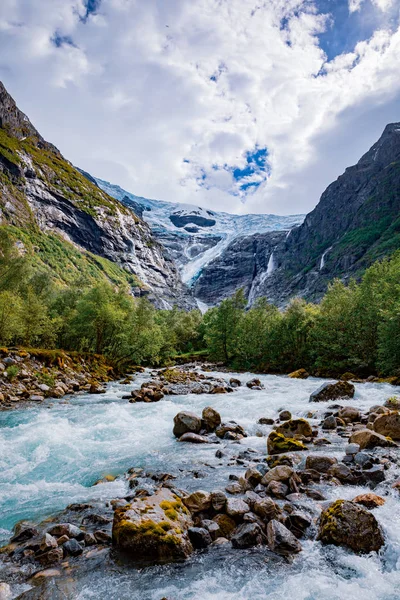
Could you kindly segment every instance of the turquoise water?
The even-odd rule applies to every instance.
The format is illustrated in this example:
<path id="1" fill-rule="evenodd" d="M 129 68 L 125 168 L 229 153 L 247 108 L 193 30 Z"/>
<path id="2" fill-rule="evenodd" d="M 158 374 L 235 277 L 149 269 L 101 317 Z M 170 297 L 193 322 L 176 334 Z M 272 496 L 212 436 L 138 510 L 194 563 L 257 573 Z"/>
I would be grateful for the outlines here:
<path id="1" fill-rule="evenodd" d="M 0 412 L 0 537 L 8 539 L 13 525 L 20 519 L 38 520 L 63 508 L 70 503 L 123 496 L 128 491 L 122 479 L 92 487 L 94 482 L 107 473 L 117 475 L 134 466 L 176 473 L 180 486 L 190 489 L 226 487 L 228 470 L 219 466 L 214 451 L 225 446 L 180 444 L 172 436 L 172 419 L 179 410 L 188 409 L 199 414 L 204 406 L 211 405 L 221 412 L 224 420 L 234 419 L 245 427 L 250 436 L 234 447 L 238 451 L 249 447 L 264 450 L 266 439 L 255 436 L 257 432 L 267 433 L 270 428 L 256 424 L 260 417 L 276 417 L 280 408 L 290 409 L 295 416 L 305 416 L 311 410 L 317 412 L 310 421 L 317 424 L 327 404 L 308 404 L 309 395 L 322 383 L 315 379 L 301 381 L 275 376 L 261 376 L 266 390 L 253 391 L 243 387 L 233 394 L 169 397 L 156 404 L 131 404 L 121 398 L 128 390 L 139 386 L 149 376 L 145 373 L 129 386 L 110 384 L 106 395 L 85 395 L 13 412 Z M 195 556 L 184 564 L 151 568 L 141 571 L 121 569 L 118 575 L 109 572 L 86 574 L 79 579 L 67 593 L 67 597 L 81 600 L 114 598 L 122 600 L 159 600 L 164 596 L 174 600 L 199 599 L 205 600 L 258 599 L 334 600 L 341 598 L 356 600 L 398 600 L 400 596 L 400 504 L 396 495 L 391 491 L 384 506 L 374 510 L 385 531 L 387 543 L 381 557 L 359 557 L 338 548 L 324 548 L 317 542 L 305 541 L 303 551 L 291 564 L 270 558 L 265 549 L 234 553 L 230 548 L 213 549 Z M 364 409 L 400 392 L 389 385 L 361 384 L 356 386 L 356 398 L 349 403 Z M 328 487 L 325 492 L 328 498 L 352 498 L 363 489 L 353 487 Z M 194 468 L 205 471 L 200 479 L 194 479 L 190 473 Z M 343 449 L 333 447 L 329 452 L 342 456 Z M 252 376 L 241 374 L 244 382 Z"/>

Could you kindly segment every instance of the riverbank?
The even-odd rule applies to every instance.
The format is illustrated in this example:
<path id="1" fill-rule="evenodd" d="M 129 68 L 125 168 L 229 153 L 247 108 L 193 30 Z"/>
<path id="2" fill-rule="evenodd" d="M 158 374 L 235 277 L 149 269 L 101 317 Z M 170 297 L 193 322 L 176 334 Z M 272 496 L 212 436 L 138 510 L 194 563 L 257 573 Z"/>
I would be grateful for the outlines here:
<path id="1" fill-rule="evenodd" d="M 1 578 L 11 585 L 13 595 L 24 592 L 23 599 L 44 598 L 83 600 L 109 598 L 159 600 L 164 596 L 172 600 L 208 599 L 286 598 L 289 592 L 315 600 L 362 596 L 362 588 L 371 589 L 369 599 L 395 599 L 398 579 L 396 566 L 399 555 L 400 517 L 398 491 L 393 485 L 399 476 L 397 447 L 360 450 L 367 457 L 366 468 L 358 469 L 345 450 L 350 437 L 373 421 L 378 404 L 382 408 L 389 397 L 400 390 L 384 384 L 355 384 L 355 398 L 345 400 L 309 402 L 310 396 L 324 381 L 313 379 L 302 380 L 260 375 L 260 389 L 246 387 L 255 375 L 231 373 L 224 376 L 228 387 L 232 378 L 242 383 L 230 393 L 166 394 L 158 403 L 132 402 L 123 397 L 139 389 L 150 389 L 151 372 L 140 373 L 131 384 L 109 383 L 105 394 L 71 397 L 68 404 L 55 401 L 49 411 L 39 405 L 1 415 L 0 442 L 3 457 L 1 514 L 4 540 L 12 536 L 11 529 L 18 519 L 28 520 L 42 538 L 52 528 L 67 521 L 79 529 L 75 556 L 66 548 L 61 559 L 49 565 L 38 562 L 36 541 L 15 555 L 9 554 Z M 204 550 L 195 550 L 184 563 L 132 569 L 132 558 L 122 563 L 111 540 L 114 510 L 153 496 L 161 488 L 186 496 L 203 489 L 206 515 L 192 514 L 193 527 L 203 529 L 218 516 L 207 507 L 209 495 L 219 489 L 229 501 L 248 502 L 245 522 L 259 524 L 253 493 L 280 508 L 279 521 L 287 527 L 290 511 L 304 514 L 303 523 L 311 522 L 299 539 L 301 550 L 289 561 L 263 542 L 240 548 L 233 547 L 234 530 L 222 540 L 211 526 L 211 543 Z M 371 510 L 385 539 L 379 554 L 362 556 L 340 547 L 325 545 L 316 539 L 321 511 L 337 499 L 350 500 L 371 491 L 385 501 Z M 248 476 L 257 469 L 262 478 L 276 468 L 265 451 L 270 433 L 284 423 L 281 409 L 290 410 L 292 419 L 306 419 L 314 433 L 308 440 L 303 438 L 304 450 L 274 455 L 294 481 L 282 480 L 274 492 Z M 208 443 L 197 444 L 180 442 L 172 433 L 175 416 L 185 410 L 200 416 L 207 405 L 218 411 L 224 424 L 234 420 L 246 433 L 241 438 L 200 431 Z M 328 457 L 335 473 L 320 472 L 312 477 L 306 463 L 311 456 Z M 61 548 L 65 541 L 56 529 L 50 534 Z M 222 373 L 197 371 L 198 375 L 219 379 Z M 333 416 L 335 428 L 323 429 L 324 421 Z M 51 567 L 55 572 L 38 575 L 31 591 L 32 577 Z M 236 529 L 243 525 L 243 515 L 233 517 Z M 338 405 L 350 410 L 344 415 Z M 260 535 L 255 525 L 255 540 Z M 226 517 L 228 509 L 220 507 Z M 68 505 L 66 512 L 57 512 Z"/>

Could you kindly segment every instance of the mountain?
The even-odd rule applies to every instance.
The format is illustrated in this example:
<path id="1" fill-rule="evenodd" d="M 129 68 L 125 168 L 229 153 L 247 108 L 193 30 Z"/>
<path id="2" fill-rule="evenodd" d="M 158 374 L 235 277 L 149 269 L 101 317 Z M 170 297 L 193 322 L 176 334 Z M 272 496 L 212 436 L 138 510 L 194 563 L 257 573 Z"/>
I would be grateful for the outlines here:
<path id="1" fill-rule="evenodd" d="M 192 287 L 196 296 L 207 304 L 213 304 L 230 294 L 231 290 L 221 284 L 221 294 L 214 290 L 208 295 L 205 289 L 208 285 L 198 286 L 197 281 L 202 278 L 209 265 L 214 264 L 225 257 L 227 249 L 238 240 L 252 235 L 265 233 L 267 237 L 273 232 L 287 232 L 304 220 L 304 215 L 281 216 L 266 214 L 256 214 L 236 215 L 208 210 L 194 205 L 174 203 L 157 200 L 151 200 L 134 195 L 119 187 L 101 179 L 95 178 L 99 187 L 131 208 L 137 214 L 141 215 L 148 224 L 159 241 L 166 249 L 179 268 L 183 282 Z M 242 269 L 245 278 L 253 272 L 253 268 L 243 262 Z M 269 253 L 278 238 L 271 237 L 271 247 L 265 248 Z M 242 260 L 239 252 L 238 260 Z M 265 258 L 268 263 L 269 254 Z M 200 286 L 204 293 L 200 292 Z"/>
<path id="2" fill-rule="evenodd" d="M 67 282 L 80 275 L 92 279 L 106 279 L 115 283 L 129 282 L 135 295 L 147 295 L 160 307 L 168 308 L 175 304 L 184 307 L 193 307 L 193 300 L 181 280 L 175 265 L 165 254 L 164 248 L 154 237 L 149 226 L 123 204 L 108 195 L 98 187 L 95 181 L 89 179 L 71 165 L 52 144 L 45 141 L 0 82 L 0 195 L 1 225 L 8 227 L 21 249 L 32 251 L 35 262 L 39 265 L 50 267 L 56 280 Z"/>

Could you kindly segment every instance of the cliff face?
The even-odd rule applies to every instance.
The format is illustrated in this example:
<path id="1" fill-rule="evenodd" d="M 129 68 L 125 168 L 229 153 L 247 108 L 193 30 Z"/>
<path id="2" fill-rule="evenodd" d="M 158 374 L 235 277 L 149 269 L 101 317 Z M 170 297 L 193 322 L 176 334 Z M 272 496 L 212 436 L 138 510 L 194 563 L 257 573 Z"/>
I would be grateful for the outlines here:
<path id="1" fill-rule="evenodd" d="M 176 304 L 183 307 L 193 306 L 193 301 L 181 280 L 173 262 L 165 255 L 163 247 L 155 240 L 149 226 L 124 205 L 108 195 L 71 165 L 52 144 L 46 142 L 16 105 L 0 82 L 0 195 L 1 223 L 23 229 L 25 236 L 29 231 L 35 239 L 40 238 L 42 247 L 46 245 L 41 235 L 58 236 L 61 244 L 65 239 L 79 251 L 113 262 L 128 275 L 127 280 L 134 283 L 133 292 L 138 295 L 148 295 L 157 306 L 166 308 Z M 46 256 L 41 253 L 42 260 L 46 263 Z"/>

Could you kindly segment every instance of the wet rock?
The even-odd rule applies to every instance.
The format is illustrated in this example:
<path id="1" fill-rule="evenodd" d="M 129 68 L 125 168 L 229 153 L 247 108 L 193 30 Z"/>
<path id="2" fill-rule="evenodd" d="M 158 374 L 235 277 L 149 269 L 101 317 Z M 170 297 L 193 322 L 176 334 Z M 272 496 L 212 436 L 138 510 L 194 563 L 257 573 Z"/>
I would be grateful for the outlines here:
<path id="1" fill-rule="evenodd" d="M 32 526 L 27 526 L 22 523 L 21 522 L 20 526 L 16 526 L 15 531 L 15 535 L 11 538 L 10 543 L 19 542 L 23 542 L 28 540 L 38 535 L 39 533 L 38 529 Z"/>
<path id="2" fill-rule="evenodd" d="M 267 486 L 270 482 L 275 481 L 287 481 L 294 473 L 293 469 L 290 466 L 282 465 L 281 466 L 277 466 L 269 470 L 263 477 L 261 481 L 263 485 Z"/>
<path id="3" fill-rule="evenodd" d="M 115 511 L 112 531 L 113 543 L 117 548 L 127 553 L 135 560 L 158 562 L 162 562 L 185 558 L 191 554 L 193 547 L 189 539 L 187 530 L 194 525 L 187 509 L 180 499 L 168 489 L 161 488 L 152 495 L 146 498 L 135 499 L 126 507 L 119 508 Z"/>
<path id="4" fill-rule="evenodd" d="M 209 532 L 207 529 L 199 527 L 190 527 L 188 530 L 188 534 L 190 541 L 195 549 L 201 549 L 205 548 L 211 544 L 212 540 Z"/>
<path id="5" fill-rule="evenodd" d="M 236 494 L 240 494 L 244 491 L 242 487 L 239 483 L 234 483 L 227 486 L 226 485 L 225 491 L 232 495 Z"/>
<path id="6" fill-rule="evenodd" d="M 310 395 L 310 402 L 323 402 L 336 400 L 341 399 L 346 399 L 354 397 L 355 389 L 354 385 L 348 382 L 344 381 L 339 381 L 333 384 L 329 383 L 324 384 Z"/>
<path id="7" fill-rule="evenodd" d="M 358 444 L 352 443 L 353 444 L 348 444 L 345 449 L 345 454 L 349 456 L 353 456 L 357 454 L 360 450 L 360 446 Z"/>
<path id="8" fill-rule="evenodd" d="M 370 455 L 364 452 L 358 452 L 354 457 L 354 461 L 355 463 L 363 468 L 368 469 L 372 467 L 373 466 L 372 459 Z"/>
<path id="9" fill-rule="evenodd" d="M 241 426 L 234 422 L 230 422 L 228 423 L 224 423 L 216 428 L 215 433 L 219 438 L 224 439 L 241 439 L 248 436 L 245 431 Z M 228 437 L 231 433 L 234 437 Z"/>
<path id="10" fill-rule="evenodd" d="M 52 526 L 48 531 L 48 533 L 53 536 L 58 537 L 65 535 L 72 539 L 72 538 L 83 539 L 84 535 L 84 532 L 76 526 L 70 523 L 62 523 Z"/>
<path id="11" fill-rule="evenodd" d="M 278 416 L 280 421 L 287 421 L 291 419 L 292 417 L 292 415 L 290 411 L 286 410 L 282 410 L 279 414 Z"/>
<path id="12" fill-rule="evenodd" d="M 350 484 L 354 482 L 354 477 L 352 472 L 349 467 L 342 463 L 336 463 L 331 466 L 328 472 L 328 476 L 336 479 L 342 483 L 346 483 Z"/>
<path id="13" fill-rule="evenodd" d="M 0 582 L 0 600 L 11 600 L 12 596 L 11 588 L 8 584 L 4 582 Z"/>
<path id="14" fill-rule="evenodd" d="M 257 421 L 258 424 L 265 425 L 273 425 L 275 421 L 271 418 L 267 418 L 263 417 Z"/>
<path id="15" fill-rule="evenodd" d="M 309 377 L 309 373 L 304 369 L 302 368 L 288 374 L 288 377 L 295 379 L 306 379 Z"/>
<path id="16" fill-rule="evenodd" d="M 384 406 L 390 409 L 391 410 L 400 410 L 400 398 L 394 396 L 389 398 L 385 401 Z"/>
<path id="17" fill-rule="evenodd" d="M 249 507 L 247 503 L 243 500 L 238 498 L 233 499 L 229 498 L 226 505 L 226 511 L 227 515 L 235 519 L 241 519 L 245 513 L 249 512 Z"/>
<path id="18" fill-rule="evenodd" d="M 70 556 L 75 557 L 81 554 L 82 554 L 83 550 L 82 547 L 76 539 L 71 539 L 64 543 L 62 547 L 64 551 L 64 555 L 66 556 Z"/>
<path id="19" fill-rule="evenodd" d="M 211 506 L 211 493 L 201 490 L 199 490 L 183 498 L 183 502 L 186 507 L 193 513 L 200 512 L 208 510 Z"/>
<path id="20" fill-rule="evenodd" d="M 223 491 L 217 490 L 211 493 L 210 497 L 211 505 L 214 511 L 217 512 L 222 512 L 225 508 L 227 502 L 227 498 Z"/>
<path id="21" fill-rule="evenodd" d="M 174 417 L 174 422 L 173 433 L 176 437 L 180 438 L 183 434 L 188 433 L 194 433 L 198 434 L 201 429 L 201 420 L 198 416 L 191 412 L 186 411 L 182 411 Z"/>
<path id="22" fill-rule="evenodd" d="M 385 479 L 385 470 L 383 465 L 377 465 L 368 469 L 364 469 L 362 473 L 362 477 L 365 483 L 370 484 L 373 488 L 379 483 L 383 482 Z"/>
<path id="23" fill-rule="evenodd" d="M 37 555 L 39 562 L 43 565 L 47 565 L 54 564 L 59 562 L 63 559 L 64 553 L 63 555 L 63 550 L 60 546 L 56 548 L 53 548 L 46 552 Z"/>
<path id="24" fill-rule="evenodd" d="M 283 434 L 272 431 L 268 437 L 267 444 L 268 454 L 277 454 L 295 451 L 301 451 L 307 449 L 305 445 L 301 442 L 297 440 L 288 438 L 283 435 Z"/>
<path id="25" fill-rule="evenodd" d="M 267 522 L 271 520 L 276 518 L 281 512 L 281 510 L 277 504 L 269 497 L 257 499 L 252 505 L 252 509 L 256 515 L 258 515 L 263 521 Z"/>
<path id="26" fill-rule="evenodd" d="M 202 416 L 202 420 L 207 431 L 211 432 L 215 430 L 221 423 L 221 416 L 216 410 L 211 407 L 207 407 L 203 409 Z"/>
<path id="27" fill-rule="evenodd" d="M 306 438 L 312 437 L 312 429 L 310 425 L 307 420 L 303 419 L 292 419 L 283 423 L 276 428 L 276 432 L 282 434 L 287 438 L 291 438 L 295 439 L 299 437 L 301 438 L 305 437 Z"/>
<path id="28" fill-rule="evenodd" d="M 353 502 L 342 500 L 337 500 L 321 513 L 319 525 L 318 539 L 323 543 L 347 547 L 356 552 L 364 553 L 368 553 L 372 551 L 377 551 L 384 545 L 384 538 L 380 527 L 374 515 L 366 509 L 359 505 Z"/>
<path id="29" fill-rule="evenodd" d="M 397 412 L 389 412 L 391 413 L 381 415 L 376 418 L 373 424 L 374 431 L 386 437 L 387 436 L 395 440 L 400 440 L 400 414 Z"/>
<path id="30" fill-rule="evenodd" d="M 36 587 L 41 585 L 50 579 L 62 576 L 61 575 L 61 570 L 53 568 L 49 568 L 36 573 L 30 578 L 29 583 Z M 2 600 L 1 595 L 0 596 L 0 600 Z"/>
<path id="31" fill-rule="evenodd" d="M 94 537 L 97 543 L 100 544 L 110 544 L 112 541 L 112 537 L 108 532 L 101 530 L 96 530 L 94 533 Z"/>
<path id="32" fill-rule="evenodd" d="M 179 438 L 179 442 L 183 442 L 199 444 L 206 444 L 210 443 L 208 439 L 204 436 L 194 433 L 185 433 Z"/>
<path id="33" fill-rule="evenodd" d="M 305 532 L 312 522 L 311 518 L 303 512 L 298 510 L 293 510 L 290 514 L 285 521 L 285 525 L 297 538 L 301 538 Z"/>
<path id="34" fill-rule="evenodd" d="M 231 539 L 233 547 L 237 549 L 250 548 L 262 544 L 265 538 L 260 526 L 256 523 L 244 523 L 238 527 Z"/>
<path id="35" fill-rule="evenodd" d="M 300 543 L 293 533 L 286 528 L 285 525 L 274 519 L 269 522 L 267 526 L 267 533 L 268 545 L 271 551 L 284 556 L 300 552 L 302 548 Z"/>
<path id="36" fill-rule="evenodd" d="M 220 529 L 218 525 L 215 521 L 206 519 L 203 519 L 200 524 L 201 527 L 206 529 L 210 535 L 212 540 L 215 540 L 218 536 L 220 532 Z"/>
<path id="37" fill-rule="evenodd" d="M 343 420 L 347 423 L 360 421 L 361 416 L 360 412 L 357 408 L 349 406 L 350 407 L 344 407 L 340 409 L 339 408 L 338 417 Z"/>
<path id="38" fill-rule="evenodd" d="M 327 473 L 332 466 L 338 462 L 335 457 L 320 455 L 311 455 L 307 456 L 306 461 L 306 469 L 315 471 L 318 473 Z"/>
<path id="39" fill-rule="evenodd" d="M 232 518 L 227 515 L 223 514 L 219 514 L 214 517 L 213 520 L 218 526 L 219 528 L 220 535 L 225 538 L 230 539 L 231 536 L 236 527 L 236 523 L 233 518 Z"/>
<path id="40" fill-rule="evenodd" d="M 277 481 L 271 481 L 268 485 L 266 489 L 267 494 L 268 494 L 277 498 L 281 498 L 281 499 L 285 498 L 288 493 L 289 493 L 289 489 L 288 485 L 284 484 L 283 482 Z"/>
<path id="41" fill-rule="evenodd" d="M 385 501 L 382 497 L 372 493 L 364 493 L 366 494 L 361 494 L 355 497 L 353 500 L 354 503 L 359 504 L 366 507 L 366 508 L 371 509 L 384 505 Z"/>
<path id="42" fill-rule="evenodd" d="M 239 379 L 235 378 L 231 378 L 229 381 L 229 383 L 232 388 L 236 388 L 241 386 L 241 381 Z"/>
<path id="43" fill-rule="evenodd" d="M 336 429 L 337 425 L 336 419 L 333 415 L 329 415 L 331 416 L 326 417 L 323 422 L 322 425 L 322 429 L 327 430 L 332 430 Z"/>
<path id="44" fill-rule="evenodd" d="M 40 545 L 40 551 L 44 552 L 49 550 L 52 548 L 56 548 L 58 545 L 57 539 L 48 533 L 45 533 L 45 534 L 41 540 Z"/>
<path id="45" fill-rule="evenodd" d="M 251 389 L 263 389 L 264 386 L 262 385 L 260 380 L 258 378 L 254 378 L 247 382 L 246 381 L 246 386 Z"/>
<path id="46" fill-rule="evenodd" d="M 94 534 L 90 533 L 91 532 L 87 532 L 84 534 L 84 538 L 85 546 L 91 546 L 96 544 L 97 542 L 96 538 L 95 538 Z"/>
<path id="47" fill-rule="evenodd" d="M 369 429 L 363 429 L 354 432 L 349 439 L 350 443 L 355 443 L 360 446 L 361 450 L 374 448 L 379 446 L 382 447 L 386 447 L 397 446 L 392 440 L 389 440 L 384 436 Z"/>

